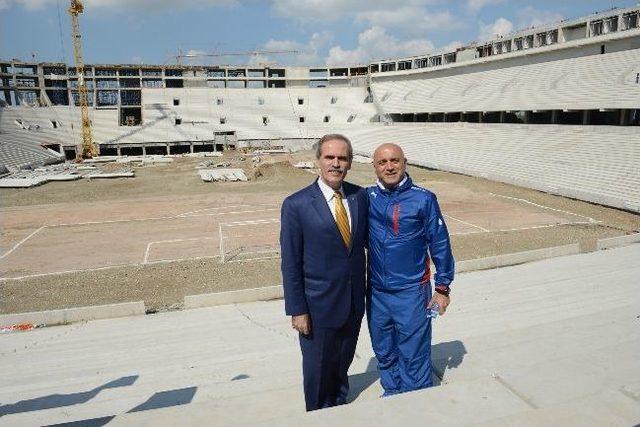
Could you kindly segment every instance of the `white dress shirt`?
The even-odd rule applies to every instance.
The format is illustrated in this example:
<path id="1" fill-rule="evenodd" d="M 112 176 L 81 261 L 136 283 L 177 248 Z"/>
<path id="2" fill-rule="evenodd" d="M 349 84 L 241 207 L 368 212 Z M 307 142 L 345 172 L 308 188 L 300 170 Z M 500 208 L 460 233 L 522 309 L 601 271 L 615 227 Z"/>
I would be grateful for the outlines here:
<path id="1" fill-rule="evenodd" d="M 320 189 L 322 193 L 335 220 L 336 216 L 335 200 L 335 190 L 333 189 L 322 180 L 320 177 L 317 182 Z M 350 225 L 350 229 L 352 229 L 352 224 L 350 211 L 349 206 L 342 187 L 341 187 L 339 191 L 342 195 L 342 200 Z"/>

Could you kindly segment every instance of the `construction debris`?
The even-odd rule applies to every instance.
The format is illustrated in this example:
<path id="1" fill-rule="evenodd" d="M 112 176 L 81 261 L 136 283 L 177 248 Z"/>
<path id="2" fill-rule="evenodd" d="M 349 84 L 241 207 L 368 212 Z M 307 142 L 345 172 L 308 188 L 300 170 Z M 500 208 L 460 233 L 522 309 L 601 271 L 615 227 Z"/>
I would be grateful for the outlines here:
<path id="1" fill-rule="evenodd" d="M 353 162 L 365 164 L 370 164 L 372 163 L 372 159 L 370 157 L 359 155 L 354 155 L 353 158 Z"/>
<path id="2" fill-rule="evenodd" d="M 294 168 L 303 169 L 314 169 L 315 167 L 315 166 L 314 162 L 302 162 L 302 161 L 293 165 Z"/>
<path id="3" fill-rule="evenodd" d="M 171 163 L 175 160 L 174 159 L 170 157 L 158 156 L 146 156 L 142 158 L 141 163 L 144 167 L 144 165 L 157 164 L 166 164 Z"/>
<path id="4" fill-rule="evenodd" d="M 214 163 L 213 161 L 207 160 L 209 161 L 204 161 L 200 163 L 196 166 L 196 169 L 205 169 L 211 167 Z"/>
<path id="5" fill-rule="evenodd" d="M 91 165 L 80 165 L 73 163 L 67 163 L 36 168 L 33 170 L 20 170 L 0 179 L 0 188 L 29 188 L 44 184 L 53 181 L 72 181 L 79 180 L 83 178 L 91 179 L 104 178 L 112 178 L 133 177 L 134 173 L 129 170 L 114 171 L 104 172 Z"/>
<path id="6" fill-rule="evenodd" d="M 273 154 L 271 155 L 278 154 L 290 154 L 290 150 L 278 149 L 262 149 L 260 150 L 256 150 L 255 149 L 254 154 Z"/>
<path id="7" fill-rule="evenodd" d="M 20 331 L 28 331 L 39 328 L 42 328 L 46 326 L 45 324 L 40 324 L 24 323 L 22 324 L 17 324 L 5 326 L 0 326 L 0 333 L 6 333 Z"/>
<path id="8" fill-rule="evenodd" d="M 191 153 L 185 154 L 185 156 L 190 157 L 202 158 L 211 157 L 220 157 L 224 154 L 221 152 L 202 152 L 198 153 Z"/>
<path id="9" fill-rule="evenodd" d="M 208 182 L 223 182 L 248 181 L 247 177 L 242 169 L 199 169 L 198 173 L 203 181 Z"/>
<path id="10" fill-rule="evenodd" d="M 135 177 L 134 171 L 123 171 L 125 172 L 99 173 L 85 175 L 84 178 L 91 179 L 103 179 L 122 178 L 126 178 Z"/>
<path id="11" fill-rule="evenodd" d="M 87 159 L 83 160 L 83 163 L 103 163 L 114 162 L 118 159 L 122 157 L 120 156 L 99 156 L 89 159 Z"/>

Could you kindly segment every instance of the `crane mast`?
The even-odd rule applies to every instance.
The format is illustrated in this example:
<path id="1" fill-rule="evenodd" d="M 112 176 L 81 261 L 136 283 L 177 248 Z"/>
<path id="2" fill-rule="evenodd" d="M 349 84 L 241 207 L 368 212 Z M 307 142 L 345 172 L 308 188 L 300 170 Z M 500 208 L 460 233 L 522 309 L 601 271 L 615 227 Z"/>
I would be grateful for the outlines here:
<path id="1" fill-rule="evenodd" d="M 89 115 L 87 88 L 84 77 L 84 62 L 82 52 L 81 35 L 79 26 L 78 15 L 83 12 L 84 7 L 80 0 L 70 0 L 70 7 L 68 11 L 71 17 L 72 29 L 72 37 L 76 70 L 78 77 L 78 84 L 79 104 L 81 112 L 82 143 L 80 150 L 76 150 L 76 160 L 79 161 L 86 158 L 91 158 L 97 156 L 98 152 L 93 140 Z"/>

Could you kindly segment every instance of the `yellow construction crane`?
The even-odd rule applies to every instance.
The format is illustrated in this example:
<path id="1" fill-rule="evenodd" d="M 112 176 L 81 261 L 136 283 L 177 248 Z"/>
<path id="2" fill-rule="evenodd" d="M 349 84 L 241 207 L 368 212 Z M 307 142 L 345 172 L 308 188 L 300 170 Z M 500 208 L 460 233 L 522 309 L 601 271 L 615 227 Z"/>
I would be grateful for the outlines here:
<path id="1" fill-rule="evenodd" d="M 82 54 L 81 34 L 79 26 L 78 15 L 83 12 L 84 7 L 80 0 L 70 0 L 70 7 L 68 11 L 71 17 L 72 27 L 72 36 L 76 68 L 76 72 L 78 76 L 78 82 L 79 104 L 81 110 L 82 144 L 81 149 L 76 151 L 76 161 L 82 161 L 82 159 L 91 158 L 98 155 L 98 151 L 92 137 L 91 124 L 89 115 L 87 89 L 84 77 L 84 62 Z"/>

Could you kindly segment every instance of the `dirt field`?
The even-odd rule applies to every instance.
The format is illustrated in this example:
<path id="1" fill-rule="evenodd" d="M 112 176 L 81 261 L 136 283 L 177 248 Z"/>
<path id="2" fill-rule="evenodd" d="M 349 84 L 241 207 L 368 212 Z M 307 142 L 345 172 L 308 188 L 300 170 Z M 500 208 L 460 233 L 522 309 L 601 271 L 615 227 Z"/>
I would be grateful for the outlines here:
<path id="1" fill-rule="evenodd" d="M 56 182 L 30 189 L 0 190 L 0 314 L 137 300 L 144 300 L 150 310 L 178 309 L 185 295 L 279 284 L 281 280 L 277 255 L 278 220 L 281 201 L 289 194 L 313 181 L 315 174 L 292 168 L 288 161 L 311 160 L 311 152 L 267 158 L 261 167 L 253 168 L 250 158 L 241 162 L 238 154 L 225 155 L 225 160 L 245 169 L 252 180 L 246 183 L 204 183 L 194 169 L 201 159 L 178 158 L 171 164 L 135 168 L 136 178 L 130 179 Z M 453 240 L 456 259 L 463 260 L 577 242 L 589 248 L 600 238 L 640 231 L 640 216 L 629 213 L 481 179 L 410 167 L 409 171 L 416 183 L 437 193 Z M 363 185 L 371 185 L 374 176 L 371 165 L 354 164 L 348 180 Z M 229 262 L 221 263 L 220 224 L 224 241 L 222 252 Z"/>

